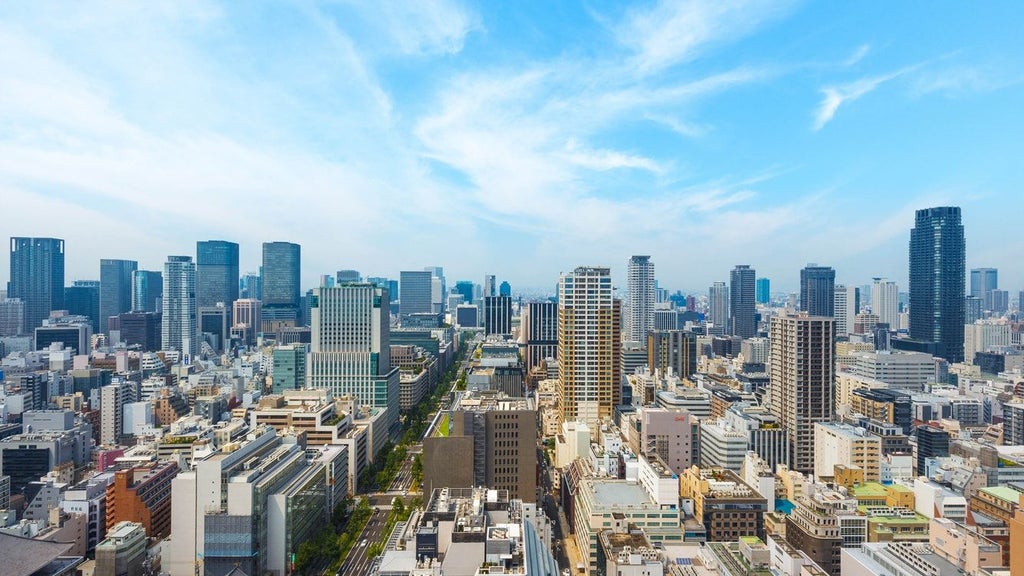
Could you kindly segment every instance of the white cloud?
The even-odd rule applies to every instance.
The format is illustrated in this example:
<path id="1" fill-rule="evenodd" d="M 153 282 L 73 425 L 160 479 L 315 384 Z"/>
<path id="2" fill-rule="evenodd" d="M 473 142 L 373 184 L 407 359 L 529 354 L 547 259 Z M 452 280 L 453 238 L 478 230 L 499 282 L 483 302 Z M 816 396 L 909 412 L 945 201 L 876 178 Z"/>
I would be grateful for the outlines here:
<path id="1" fill-rule="evenodd" d="M 914 65 L 886 74 L 864 78 L 842 85 L 827 87 L 821 90 L 823 97 L 816 111 L 813 126 L 814 131 L 820 130 L 832 120 L 838 110 L 843 104 L 852 102 L 873 91 L 883 84 L 902 76 L 919 67 L 921 65 Z"/>
<path id="2" fill-rule="evenodd" d="M 844 61 L 844 65 L 848 67 L 856 65 L 867 56 L 871 48 L 869 44 L 862 44 Z"/>
<path id="3" fill-rule="evenodd" d="M 744 0 L 725 2 L 694 0 L 661 0 L 653 8 L 635 11 L 629 14 L 624 24 L 616 30 L 619 42 L 634 50 L 636 68 L 643 73 L 651 73 L 695 58 L 704 50 L 711 46 L 736 40 L 749 34 L 767 22 L 780 16 L 788 11 L 791 3 L 766 0 Z"/>

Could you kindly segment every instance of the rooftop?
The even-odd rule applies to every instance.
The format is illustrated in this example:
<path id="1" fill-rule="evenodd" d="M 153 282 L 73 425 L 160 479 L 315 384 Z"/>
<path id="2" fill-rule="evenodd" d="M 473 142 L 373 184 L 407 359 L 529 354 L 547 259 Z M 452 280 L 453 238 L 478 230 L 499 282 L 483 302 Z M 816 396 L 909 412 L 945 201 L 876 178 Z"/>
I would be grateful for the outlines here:
<path id="1" fill-rule="evenodd" d="M 591 481 L 593 487 L 594 501 L 596 507 L 610 507 L 615 506 L 622 507 L 654 505 L 646 490 L 638 484 L 629 483 L 623 480 L 595 480 Z"/>
<path id="2" fill-rule="evenodd" d="M 1021 493 L 1014 489 L 1006 486 L 998 486 L 994 487 L 989 487 L 981 488 L 980 491 L 1012 504 L 1019 504 L 1019 501 Z"/>

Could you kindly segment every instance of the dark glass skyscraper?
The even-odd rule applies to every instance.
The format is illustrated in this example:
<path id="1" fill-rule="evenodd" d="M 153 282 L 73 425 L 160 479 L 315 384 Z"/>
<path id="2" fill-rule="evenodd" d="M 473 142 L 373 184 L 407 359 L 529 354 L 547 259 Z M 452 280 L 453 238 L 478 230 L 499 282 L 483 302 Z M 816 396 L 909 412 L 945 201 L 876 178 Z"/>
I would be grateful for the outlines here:
<path id="1" fill-rule="evenodd" d="M 10 278 L 7 296 L 11 298 L 19 298 L 25 303 L 24 318 L 24 330 L 29 334 L 49 316 L 50 311 L 64 309 L 64 277 L 65 267 L 64 240 L 52 238 L 11 237 Z"/>
<path id="2" fill-rule="evenodd" d="M 730 280 L 730 298 L 729 302 L 730 312 L 731 334 L 744 338 L 749 338 L 755 336 L 757 332 L 755 317 L 756 304 L 755 299 L 755 289 L 756 277 L 755 270 L 751 269 L 749 265 L 738 265 L 731 271 Z"/>
<path id="3" fill-rule="evenodd" d="M 233 302 L 239 298 L 239 247 L 237 243 L 219 240 L 197 241 L 196 278 L 196 302 L 198 307 L 213 307 L 222 302 L 229 315 L 228 323 L 231 324 L 230 313 Z"/>
<path id="4" fill-rule="evenodd" d="M 140 312 L 162 312 L 162 307 L 160 303 L 162 296 L 163 285 L 162 272 L 158 271 L 137 270 L 134 275 L 132 303 L 132 310 Z"/>
<path id="5" fill-rule="evenodd" d="M 114 259 L 101 259 L 100 263 L 99 328 L 101 333 L 107 333 L 109 317 L 132 311 L 132 292 L 133 278 L 138 266 L 137 261 Z"/>
<path id="6" fill-rule="evenodd" d="M 269 322 L 295 323 L 299 318 L 301 262 L 301 249 L 298 244 L 283 242 L 268 242 L 263 244 L 262 287 L 262 318 L 265 324 Z"/>
<path id="7" fill-rule="evenodd" d="M 912 339 L 936 343 L 937 354 L 950 362 L 959 362 L 963 360 L 965 305 L 965 240 L 960 207 L 935 207 L 917 211 L 909 246 L 910 314 L 910 335 Z"/>
<path id="8" fill-rule="evenodd" d="M 93 333 L 99 333 L 100 320 L 100 282 L 93 280 L 76 280 L 71 287 L 64 287 L 64 308 L 72 315 L 87 316 L 90 320 L 90 326 Z"/>
<path id="9" fill-rule="evenodd" d="M 475 291 L 473 282 L 471 281 L 461 280 L 456 282 L 454 292 L 462 295 L 464 303 L 471 304 L 475 301 L 474 295 Z"/>
<path id="10" fill-rule="evenodd" d="M 808 312 L 810 316 L 820 316 L 835 317 L 835 271 L 832 267 L 819 266 L 810 264 L 800 271 L 800 309 Z"/>

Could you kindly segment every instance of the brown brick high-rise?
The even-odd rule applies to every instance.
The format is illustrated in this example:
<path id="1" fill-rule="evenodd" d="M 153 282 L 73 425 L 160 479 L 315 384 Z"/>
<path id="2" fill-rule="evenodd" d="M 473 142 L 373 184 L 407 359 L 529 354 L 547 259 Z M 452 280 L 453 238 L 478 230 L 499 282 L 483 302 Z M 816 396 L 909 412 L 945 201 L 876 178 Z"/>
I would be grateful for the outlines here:
<path id="1" fill-rule="evenodd" d="M 129 521 L 143 524 L 147 537 L 156 538 L 164 538 L 170 534 L 171 524 L 171 480 L 180 472 L 176 462 L 158 462 L 152 464 L 142 465 L 116 472 L 114 482 L 107 487 L 106 504 L 106 526 L 112 526 L 121 521 Z"/>

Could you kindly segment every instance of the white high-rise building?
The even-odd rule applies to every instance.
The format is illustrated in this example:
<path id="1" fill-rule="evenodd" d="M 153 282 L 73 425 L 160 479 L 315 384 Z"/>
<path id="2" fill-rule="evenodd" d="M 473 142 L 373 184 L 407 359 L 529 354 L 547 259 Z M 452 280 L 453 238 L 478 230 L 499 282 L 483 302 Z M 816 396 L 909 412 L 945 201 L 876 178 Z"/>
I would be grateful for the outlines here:
<path id="1" fill-rule="evenodd" d="M 895 282 L 889 281 L 884 278 L 874 278 L 871 293 L 871 302 L 872 312 L 878 316 L 880 323 L 888 323 L 891 331 L 899 328 L 898 287 Z"/>
<path id="2" fill-rule="evenodd" d="M 853 332 L 854 320 L 858 312 L 857 303 L 857 288 L 853 286 L 836 285 L 834 293 L 834 316 L 836 323 L 836 332 L 837 336 L 847 335 Z"/>
<path id="3" fill-rule="evenodd" d="M 994 348 L 1011 346 L 1011 329 L 1009 324 L 1003 321 L 979 320 L 971 324 L 965 325 L 964 352 L 964 361 L 969 364 L 973 363 L 976 353 L 989 351 Z"/>
<path id="4" fill-rule="evenodd" d="M 709 299 L 708 304 L 709 308 L 707 321 L 711 326 L 710 332 L 719 335 L 724 334 L 729 324 L 730 298 L 730 291 L 725 282 L 716 282 L 709 288 Z"/>
<path id="5" fill-rule="evenodd" d="M 314 288 L 311 306 L 311 346 L 307 370 L 309 387 L 329 390 L 334 397 L 354 394 L 362 405 L 388 409 L 393 420 L 398 418 L 400 388 L 398 368 L 391 369 L 390 352 L 389 289 L 372 284 L 346 284 L 341 286 Z"/>
<path id="6" fill-rule="evenodd" d="M 199 347 L 196 299 L 196 266 L 191 256 L 169 256 L 164 266 L 162 306 L 162 338 L 161 347 L 165 350 L 180 351 L 185 358 L 196 355 Z"/>
<path id="7" fill-rule="evenodd" d="M 123 430 L 123 408 L 125 401 L 124 392 L 120 384 L 111 384 L 100 388 L 100 443 L 109 446 L 116 446 Z"/>
<path id="8" fill-rule="evenodd" d="M 559 378 L 561 387 L 563 422 L 581 420 L 594 430 L 599 429 L 601 421 L 612 419 L 614 409 L 621 401 L 621 302 L 613 297 L 613 288 L 609 267 L 578 267 L 571 273 L 562 273 L 559 284 L 558 329 Z"/>
<path id="9" fill-rule="evenodd" d="M 628 265 L 628 298 L 629 306 L 628 326 L 629 341 L 646 343 L 647 333 L 653 329 L 655 294 L 655 267 L 649 256 L 631 256 Z"/>

